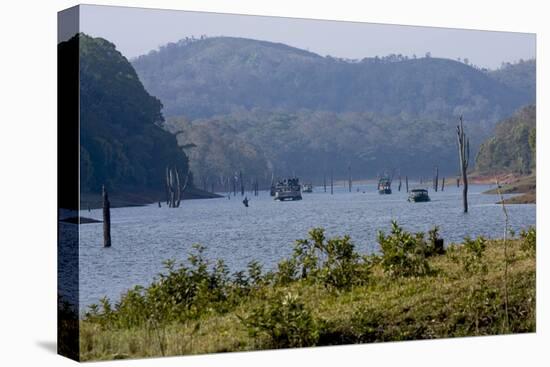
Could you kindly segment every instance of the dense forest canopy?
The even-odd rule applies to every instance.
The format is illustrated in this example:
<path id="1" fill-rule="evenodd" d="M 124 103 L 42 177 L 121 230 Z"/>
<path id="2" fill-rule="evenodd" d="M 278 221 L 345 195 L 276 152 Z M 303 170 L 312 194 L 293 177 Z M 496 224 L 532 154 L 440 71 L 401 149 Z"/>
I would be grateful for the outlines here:
<path id="1" fill-rule="evenodd" d="M 187 146 L 193 171 L 198 179 L 217 180 L 222 177 L 229 177 L 241 170 L 261 180 L 269 180 L 271 172 L 283 176 L 296 174 L 304 179 L 320 181 L 324 175 L 330 175 L 331 170 L 337 178 L 347 177 L 349 164 L 355 178 L 372 177 L 397 168 L 404 175 L 417 178 L 418 174 L 432 174 L 434 166 L 440 166 L 442 173 L 455 175 L 457 171 L 455 139 L 455 122 L 448 123 L 437 120 L 422 119 L 406 120 L 399 117 L 384 117 L 369 113 L 338 113 L 322 111 L 301 110 L 295 113 L 277 112 L 254 109 L 214 117 L 190 121 L 183 117 L 167 119 L 166 127 L 169 131 L 176 132 L 181 146 Z M 471 129 L 473 143 L 479 144 L 478 135 Z"/>
<path id="2" fill-rule="evenodd" d="M 516 63 L 503 63 L 500 69 L 488 72 L 490 77 L 508 86 L 520 91 L 523 94 L 528 97 L 530 101 L 534 102 L 536 94 L 536 60 L 532 59 L 530 60 L 521 60 Z"/>
<path id="3" fill-rule="evenodd" d="M 132 66 L 124 56 L 116 50 L 115 45 L 101 38 L 92 38 L 82 33 L 67 41 L 59 44 L 59 57 L 63 58 L 65 54 L 79 47 L 80 59 L 80 160 L 81 193 L 98 193 L 104 183 L 112 192 L 164 192 L 163 181 L 166 165 L 176 166 L 183 170 L 187 170 L 188 162 L 187 157 L 177 144 L 175 137 L 160 126 L 164 120 L 161 112 L 162 104 L 157 98 L 151 96 L 144 88 Z"/>
<path id="4" fill-rule="evenodd" d="M 241 38 L 217 37 L 195 40 L 183 40 L 165 46 L 131 61 L 148 91 L 162 100 L 166 117 L 185 115 L 191 119 L 230 113 L 236 110 L 256 108 L 293 112 L 303 109 L 339 112 L 369 112 L 412 119 L 418 117 L 437 119 L 453 118 L 462 113 L 468 120 L 485 126 L 489 132 L 496 121 L 509 115 L 518 107 L 533 102 L 532 96 L 515 87 L 505 83 L 506 79 L 458 61 L 431 57 L 411 58 L 395 55 L 352 61 L 320 56 L 310 52 L 280 44 Z"/>
<path id="5" fill-rule="evenodd" d="M 481 173 L 513 173 L 525 175 L 533 172 L 535 168 L 536 148 L 536 108 L 534 104 L 523 108 L 516 112 L 513 116 L 502 121 L 497 124 L 495 130 L 495 134 L 484 142 L 481 146 L 476 158 L 476 169 Z"/>
<path id="6" fill-rule="evenodd" d="M 347 177 L 347 165 L 352 165 L 355 177 L 371 177 L 385 170 L 400 169 L 403 174 L 418 175 L 431 174 L 435 165 L 439 166 L 443 174 L 455 174 L 457 170 L 455 126 L 459 115 L 464 117 L 474 156 L 480 144 L 493 133 L 496 122 L 510 115 L 519 107 L 535 101 L 535 61 L 504 65 L 496 72 L 478 68 L 469 63 L 431 57 L 411 58 L 400 55 L 349 60 L 326 57 L 282 44 L 231 37 L 184 39 L 132 60 L 133 65 L 148 91 L 161 99 L 169 121 L 163 127 L 178 135 L 178 141 L 190 156 L 193 172 L 204 182 L 220 181 L 242 170 L 251 176 L 269 181 L 272 171 L 279 175 L 296 175 L 318 180 L 332 170 L 337 177 Z"/>

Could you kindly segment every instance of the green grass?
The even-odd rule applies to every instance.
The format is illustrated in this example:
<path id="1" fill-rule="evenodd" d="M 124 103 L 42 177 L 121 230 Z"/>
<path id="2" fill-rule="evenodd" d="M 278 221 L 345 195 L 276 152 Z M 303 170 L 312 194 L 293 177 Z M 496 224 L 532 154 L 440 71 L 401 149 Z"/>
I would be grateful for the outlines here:
<path id="1" fill-rule="evenodd" d="M 453 246 L 443 255 L 427 257 L 430 270 L 429 274 L 420 276 L 391 276 L 375 258 L 369 265 L 368 276 L 361 272 L 366 281 L 343 288 L 328 285 L 317 278 L 301 278 L 282 284 L 264 279 L 251 286 L 247 294 L 224 301 L 225 307 L 220 308 L 218 303 L 204 303 L 199 311 L 161 323 L 147 321 L 132 327 L 114 326 L 101 317 L 85 317 L 81 322 L 80 335 L 81 357 L 83 361 L 256 350 L 299 345 L 325 345 L 408 340 L 531 332 L 535 332 L 535 252 L 525 252 L 524 238 L 516 238 L 508 241 L 508 305 L 509 323 L 507 327 L 504 303 L 504 248 L 501 240 L 486 241 L 482 257 L 474 257 L 465 246 Z M 275 343 L 273 330 L 281 331 L 283 342 Z M 473 259 L 484 267 L 464 266 Z M 290 336 L 295 341 L 285 344 L 285 336 Z"/>

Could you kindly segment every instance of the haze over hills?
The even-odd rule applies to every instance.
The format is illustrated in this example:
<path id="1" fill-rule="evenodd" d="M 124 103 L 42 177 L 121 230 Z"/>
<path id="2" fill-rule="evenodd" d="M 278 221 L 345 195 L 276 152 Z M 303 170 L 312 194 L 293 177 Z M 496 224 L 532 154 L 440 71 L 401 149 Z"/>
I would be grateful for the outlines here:
<path id="1" fill-rule="evenodd" d="M 536 95 L 536 60 L 533 59 L 529 60 L 521 60 L 516 63 L 504 63 L 501 68 L 488 72 L 489 76 L 508 86 L 520 91 L 523 94 L 530 100 L 534 102 Z"/>
<path id="2" fill-rule="evenodd" d="M 470 120 L 489 125 L 508 115 L 521 105 L 531 102 L 532 96 L 492 75 L 460 62 L 446 59 L 430 58 L 408 59 L 394 55 L 382 58 L 370 58 L 355 62 L 326 57 L 285 45 L 242 38 L 217 37 L 198 40 L 184 40 L 164 46 L 158 51 L 153 51 L 132 61 L 137 72 L 148 91 L 162 100 L 166 116 L 184 115 L 190 119 L 228 113 L 244 108 L 281 109 L 287 111 L 296 111 L 302 108 L 338 112 L 370 112 L 407 117 L 451 118 L 462 112 Z"/>
<path id="3" fill-rule="evenodd" d="M 285 176 L 294 173 L 318 179 L 330 169 L 344 176 L 348 164 L 355 166 L 359 177 L 372 176 L 384 170 L 396 168 L 411 174 L 429 174 L 437 164 L 445 174 L 454 174 L 457 170 L 454 126 L 459 115 L 463 114 L 471 138 L 472 158 L 485 138 L 492 135 L 495 124 L 535 98 L 535 61 L 530 61 L 493 71 L 483 70 L 458 61 L 431 57 L 411 58 L 395 55 L 353 61 L 326 57 L 282 44 L 239 38 L 218 37 L 199 39 L 189 39 L 169 44 L 131 61 L 147 90 L 162 101 L 168 121 L 166 128 L 173 132 L 180 131 L 178 138 L 180 145 L 197 145 L 189 153 L 196 173 L 204 179 L 230 174 L 236 170 L 247 170 L 257 175 L 273 170 Z"/>

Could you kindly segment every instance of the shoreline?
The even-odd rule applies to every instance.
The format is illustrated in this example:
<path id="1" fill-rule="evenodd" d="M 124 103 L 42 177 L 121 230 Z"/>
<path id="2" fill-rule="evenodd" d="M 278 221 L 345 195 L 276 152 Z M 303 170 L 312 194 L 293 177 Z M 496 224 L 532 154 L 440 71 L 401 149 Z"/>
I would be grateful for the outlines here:
<path id="1" fill-rule="evenodd" d="M 506 199 L 503 201 L 499 200 L 496 204 L 536 204 L 536 177 L 534 174 L 527 176 L 501 175 L 500 177 L 506 178 L 502 181 L 499 180 L 501 186 L 500 190 L 502 194 L 519 194 L 519 195 Z M 495 188 L 484 192 L 482 194 L 494 195 L 498 195 L 498 190 Z"/>
<path id="2" fill-rule="evenodd" d="M 159 197 L 161 203 L 165 205 L 165 194 L 156 192 L 130 193 L 119 193 L 115 192 L 109 194 L 110 203 L 111 208 L 145 206 L 159 202 Z M 80 193 L 80 210 L 94 209 L 98 209 L 102 208 L 102 198 L 100 193 Z M 182 200 L 220 198 L 223 196 L 206 191 L 196 188 L 192 188 L 182 193 Z"/>

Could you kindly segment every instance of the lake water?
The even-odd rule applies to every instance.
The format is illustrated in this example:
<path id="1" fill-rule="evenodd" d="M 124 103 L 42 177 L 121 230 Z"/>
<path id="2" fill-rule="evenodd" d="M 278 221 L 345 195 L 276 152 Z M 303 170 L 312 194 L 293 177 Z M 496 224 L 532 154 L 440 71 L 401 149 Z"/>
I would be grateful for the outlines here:
<path id="1" fill-rule="evenodd" d="M 251 260 L 258 260 L 266 269 L 271 269 L 282 259 L 291 255 L 295 239 L 306 238 L 308 230 L 314 227 L 324 227 L 328 236 L 349 234 L 360 252 L 377 251 L 376 235 L 378 230 L 389 231 L 391 220 L 396 219 L 400 225 L 411 231 L 427 231 L 437 224 L 446 244 L 460 241 L 466 236 L 502 237 L 504 218 L 501 206 L 495 204 L 497 196 L 480 194 L 492 186 L 471 184 L 469 196 L 469 214 L 462 214 L 461 189 L 447 187 L 443 193 L 430 191 L 431 203 L 408 203 L 407 192 L 394 190 L 393 195 L 378 195 L 374 183 L 354 186 L 351 193 L 343 186 L 336 186 L 334 196 L 323 192 L 323 187 L 315 187 L 312 194 L 304 193 L 302 201 L 288 202 L 277 202 L 264 191 L 257 197 L 247 193 L 251 205 L 245 209 L 241 197 L 183 201 L 180 208 L 170 209 L 165 204 L 159 209 L 157 204 L 141 207 L 116 208 L 111 210 L 112 231 L 112 248 L 102 248 L 102 223 L 80 225 L 80 304 L 82 309 L 104 296 L 116 301 L 124 291 L 136 285 L 148 285 L 163 268 L 162 262 L 168 259 L 185 260 L 193 244 L 199 243 L 207 246 L 206 257 L 210 259 L 223 259 L 232 271 L 243 270 Z M 535 205 L 508 205 L 511 228 L 517 230 L 535 224 L 536 216 Z M 101 210 L 81 211 L 81 216 L 101 219 Z"/>

